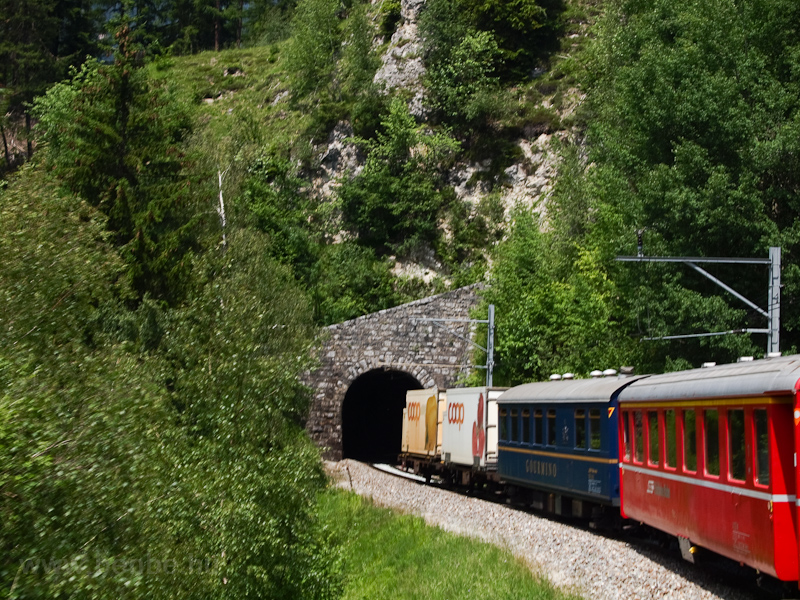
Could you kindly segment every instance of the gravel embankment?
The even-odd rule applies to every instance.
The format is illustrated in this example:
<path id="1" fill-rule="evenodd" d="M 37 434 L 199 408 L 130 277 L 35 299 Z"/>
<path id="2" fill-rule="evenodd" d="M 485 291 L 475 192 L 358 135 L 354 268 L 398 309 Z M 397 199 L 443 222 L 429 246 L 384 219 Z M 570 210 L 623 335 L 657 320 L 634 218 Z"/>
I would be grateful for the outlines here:
<path id="1" fill-rule="evenodd" d="M 506 548 L 556 585 L 574 591 L 591 600 L 642 599 L 699 599 L 754 600 L 754 594 L 729 587 L 720 581 L 722 576 L 700 569 L 664 552 L 654 551 L 647 547 L 608 537 L 509 507 L 396 477 L 352 460 L 327 463 L 327 469 L 337 486 L 373 498 L 376 504 L 423 517 L 427 523 L 457 534 L 473 537 Z"/>

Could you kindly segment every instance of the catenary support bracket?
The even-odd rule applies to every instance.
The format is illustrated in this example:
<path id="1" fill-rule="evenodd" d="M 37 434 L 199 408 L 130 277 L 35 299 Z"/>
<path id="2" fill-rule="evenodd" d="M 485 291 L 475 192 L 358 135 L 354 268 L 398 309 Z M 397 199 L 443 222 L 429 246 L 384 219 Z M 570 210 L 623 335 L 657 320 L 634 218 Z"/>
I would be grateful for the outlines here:
<path id="1" fill-rule="evenodd" d="M 676 339 L 742 333 L 767 333 L 767 354 L 780 353 L 780 287 L 781 247 L 770 247 L 768 259 L 753 258 L 684 257 L 649 257 L 643 255 L 640 242 L 638 256 L 618 256 L 615 260 L 623 262 L 678 262 L 686 264 L 767 318 L 768 322 L 768 329 L 736 329 L 730 331 L 643 338 L 647 340 Z M 769 294 L 769 305 L 766 311 L 697 265 L 697 263 L 756 264 L 770 265 Z"/>

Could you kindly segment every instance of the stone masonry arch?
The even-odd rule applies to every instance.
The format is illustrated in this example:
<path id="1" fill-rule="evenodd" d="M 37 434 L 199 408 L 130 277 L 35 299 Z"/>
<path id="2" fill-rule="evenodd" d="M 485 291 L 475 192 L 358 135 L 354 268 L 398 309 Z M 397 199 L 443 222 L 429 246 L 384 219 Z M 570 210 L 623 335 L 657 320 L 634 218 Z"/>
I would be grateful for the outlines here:
<path id="1" fill-rule="evenodd" d="M 431 318 L 468 320 L 471 309 L 477 306 L 479 283 L 330 326 L 326 330 L 320 354 L 320 367 L 308 376 L 306 383 L 315 391 L 306 427 L 313 439 L 323 450 L 326 459 L 340 460 L 346 452 L 356 458 L 371 459 L 390 452 L 392 443 L 374 456 L 365 453 L 379 439 L 394 439 L 402 417 L 402 410 L 397 399 L 401 391 L 423 387 L 451 388 L 472 370 L 472 347 L 464 338 L 472 339 L 472 326 L 465 322 L 444 323 L 446 327 L 463 337 L 457 337 L 436 324 L 421 319 Z M 346 398 L 348 405 L 357 407 L 343 418 Z M 354 444 L 353 436 L 363 436 Z M 343 433 L 349 434 L 349 440 L 343 440 Z"/>

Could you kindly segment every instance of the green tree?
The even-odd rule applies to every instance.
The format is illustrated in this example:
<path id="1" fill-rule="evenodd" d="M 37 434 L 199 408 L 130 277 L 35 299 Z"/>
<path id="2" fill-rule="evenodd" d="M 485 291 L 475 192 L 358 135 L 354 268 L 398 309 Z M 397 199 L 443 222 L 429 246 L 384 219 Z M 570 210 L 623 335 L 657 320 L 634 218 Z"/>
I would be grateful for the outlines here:
<path id="1" fill-rule="evenodd" d="M 537 32 L 547 21 L 548 15 L 541 0 L 502 0 L 489 2 L 485 0 L 463 0 L 460 4 L 470 20 L 478 30 L 491 33 L 496 37 L 501 56 L 510 68 L 524 69 L 530 66 L 530 61 L 535 55 L 535 45 L 538 40 Z M 552 12 L 556 12 L 557 3 L 550 3 Z"/>
<path id="2" fill-rule="evenodd" d="M 390 109 L 376 140 L 358 140 L 367 150 L 367 159 L 363 171 L 352 179 L 343 181 L 339 191 L 345 222 L 358 237 L 359 242 L 382 253 L 392 251 L 407 253 L 425 243 L 432 243 L 438 236 L 437 222 L 441 210 L 450 199 L 442 176 L 444 167 L 451 161 L 458 144 L 447 133 L 425 134 L 418 128 L 405 103 L 397 98 L 392 101 Z"/>
<path id="3" fill-rule="evenodd" d="M 4 145 L 3 150 L 4 166 L 0 171 L 13 167 L 17 160 L 9 146 L 10 130 L 20 127 L 17 121 L 23 122 L 27 133 L 27 159 L 32 155 L 31 116 L 26 106 L 49 85 L 66 75 L 69 66 L 80 64 L 88 54 L 94 54 L 98 47 L 96 39 L 99 29 L 97 9 L 84 0 L 27 0 L 23 2 L 4 0 L 0 2 L 0 14 L 4 16 L 0 21 L 0 116 L 0 134 Z"/>
<path id="4" fill-rule="evenodd" d="M 292 13 L 296 3 L 292 0 L 286 0 L 279 2 L 258 2 L 248 3 L 245 8 L 245 25 L 244 38 L 247 43 L 253 45 L 262 45 L 273 44 L 289 37 L 291 30 L 290 26 Z"/>
<path id="5" fill-rule="evenodd" d="M 211 593 L 240 598 L 334 598 L 338 589 L 333 570 L 333 556 L 314 515 L 316 495 L 326 484 L 318 453 L 302 427 L 309 405 L 309 391 L 299 383 L 298 375 L 309 368 L 314 332 L 310 306 L 288 269 L 269 259 L 269 242 L 262 233 L 239 228 L 229 236 L 227 252 L 208 254 L 198 266 L 198 276 L 205 281 L 200 294 L 174 316 L 174 327 L 166 344 L 166 353 L 175 368 L 171 394 L 181 432 L 185 437 L 185 454 L 175 457 L 182 470 L 175 477 L 184 491 L 172 505 L 186 548 L 194 555 L 219 558 L 205 583 Z"/>
<path id="6" fill-rule="evenodd" d="M 106 240 L 103 216 L 80 199 L 60 195 L 57 186 L 29 168 L 24 170 L 22 180 L 13 182 L 0 198 L 0 264 L 0 332 L 3 391 L 0 397 L 0 547 L 4 557 L 0 577 L 10 598 L 38 598 L 68 596 L 80 592 L 92 597 L 138 595 L 142 579 L 135 569 L 114 569 L 128 559 L 146 557 L 148 552 L 165 557 L 162 533 L 151 502 L 169 489 L 168 461 L 158 440 L 169 430 L 168 406 L 157 381 L 158 365 L 145 355 L 134 356 L 122 345 L 111 343 L 101 323 L 103 311 L 124 311 L 118 301 L 125 291 L 118 286 L 124 266 Z"/>
<path id="7" fill-rule="evenodd" d="M 539 219 L 526 210 L 519 209 L 514 216 L 514 224 L 507 238 L 498 247 L 489 286 L 484 293 L 485 302 L 495 304 L 497 317 L 496 379 L 499 383 L 511 385 L 533 380 L 543 380 L 553 373 L 571 372 L 584 376 L 594 369 L 616 367 L 631 360 L 634 356 L 632 344 L 617 317 L 616 286 L 601 262 L 601 257 L 595 249 L 576 247 L 572 261 L 565 265 L 553 241 L 552 233 L 541 233 Z"/>
<path id="8" fill-rule="evenodd" d="M 474 204 L 462 201 L 452 203 L 446 208 L 444 220 L 449 234 L 440 239 L 437 245 L 437 255 L 441 257 L 444 264 L 448 267 L 453 286 L 457 287 L 485 280 L 486 273 L 488 269 L 487 260 L 492 248 L 505 236 L 505 220 L 503 199 L 499 193 L 493 192 Z"/>
<path id="9" fill-rule="evenodd" d="M 310 284 L 310 291 L 314 304 L 316 321 L 324 325 L 338 323 L 400 304 L 404 299 L 395 289 L 395 281 L 391 271 L 393 263 L 387 259 L 378 258 L 373 250 L 349 241 L 330 245 L 322 249 L 320 259 L 316 264 Z"/>
<path id="10" fill-rule="evenodd" d="M 39 170 L 28 169 L 0 195 L 0 345 L 0 458 L 4 466 L 0 475 L 0 579 L 10 598 L 117 597 L 191 598 L 212 596 L 328 599 L 336 596 L 338 587 L 331 550 L 315 517 L 315 497 L 325 484 L 318 453 L 301 426 L 310 397 L 297 378 L 308 366 L 314 335 L 310 306 L 286 269 L 269 260 L 264 235 L 243 230 L 231 233 L 227 252 L 213 251 L 196 262 L 196 294 L 176 310 L 145 299 L 133 313 L 126 308 L 125 265 L 108 239 L 104 215 L 84 201 L 61 193 L 62 187 Z"/>
<path id="11" fill-rule="evenodd" d="M 499 79 L 493 75 L 499 56 L 499 49 L 493 36 L 487 32 L 469 32 L 452 51 L 447 60 L 433 64 L 428 76 L 435 105 L 448 118 L 468 123 L 474 123 L 494 113 L 498 108 L 496 100 L 500 95 Z"/>
<path id="12" fill-rule="evenodd" d="M 189 114 L 175 99 L 167 88 L 151 86 L 137 58 L 138 48 L 128 45 L 130 31 L 120 31 L 119 60 L 110 66 L 89 61 L 66 82 L 57 85 L 36 101 L 34 110 L 40 121 L 41 138 L 47 147 L 45 161 L 68 190 L 100 209 L 108 218 L 107 225 L 124 256 L 135 288 L 141 297 L 148 293 L 160 299 L 176 302 L 183 292 L 189 264 L 187 257 L 196 246 L 199 217 L 192 214 L 190 203 L 193 188 L 189 157 L 185 156 L 180 144 L 190 129 Z"/>
<path id="13" fill-rule="evenodd" d="M 644 229 L 645 253 L 693 256 L 766 256 L 768 245 L 783 245 L 785 292 L 797 288 L 795 257 L 798 242 L 795 233 L 797 179 L 792 168 L 800 140 L 797 136 L 798 104 L 798 6 L 791 2 L 738 2 L 717 0 L 712 3 L 690 2 L 679 5 L 660 1 L 648 4 L 620 1 L 609 4 L 587 62 L 591 75 L 589 147 L 594 168 L 588 172 L 589 185 L 596 200 L 596 243 L 604 245 L 606 255 L 633 253 L 636 230 Z M 764 327 L 763 319 L 719 291 L 713 284 L 685 269 L 655 266 L 620 271 L 618 282 L 627 300 L 632 329 L 653 335 L 700 332 L 744 326 Z M 741 352 L 757 353 L 757 346 L 728 337 L 661 345 L 651 353 L 654 367 L 664 366 L 667 356 L 685 355 L 695 363 L 712 355 L 728 361 Z M 741 267 L 716 267 L 713 273 L 756 302 L 766 306 L 766 274 L 743 273 Z M 792 302 L 782 305 L 786 347 L 797 343 L 798 313 Z"/>
<path id="14" fill-rule="evenodd" d="M 340 4 L 338 0 L 300 0 L 296 7 L 292 22 L 292 36 L 286 51 L 286 67 L 291 80 L 293 96 L 299 99 L 314 93 L 318 94 L 327 90 L 331 83 L 339 53 L 342 37 L 339 28 L 339 15 Z"/>
<path id="15" fill-rule="evenodd" d="M 317 244 L 309 223 L 313 218 L 312 204 L 300 188 L 305 185 L 305 181 L 298 176 L 289 160 L 269 155 L 262 155 L 249 167 L 243 194 L 243 200 L 248 209 L 255 217 L 258 228 L 268 234 L 270 241 L 269 252 L 274 258 L 294 271 L 298 280 L 307 283 L 311 276 L 311 271 L 317 259 Z"/>
<path id="16" fill-rule="evenodd" d="M 372 43 L 374 35 L 374 29 L 369 17 L 367 3 L 354 3 L 346 20 L 344 33 L 345 45 L 342 54 L 341 67 L 344 91 L 351 97 L 355 97 L 369 90 L 376 71 L 380 65 L 380 56 L 373 50 Z"/>
<path id="17" fill-rule="evenodd" d="M 505 80 L 516 80 L 526 76 L 543 50 L 541 30 L 546 25 L 548 30 L 556 28 L 559 14 L 563 7 L 560 3 L 537 0 L 501 0 L 490 2 L 479 0 L 432 0 L 427 3 L 420 17 L 420 29 L 424 42 L 426 64 L 434 73 L 446 70 L 448 65 L 466 55 L 478 60 L 482 71 L 493 77 L 499 75 Z M 491 40 L 491 46 L 487 46 L 486 40 Z M 467 65 L 468 72 L 475 67 Z M 475 77 L 470 72 L 467 77 Z"/>

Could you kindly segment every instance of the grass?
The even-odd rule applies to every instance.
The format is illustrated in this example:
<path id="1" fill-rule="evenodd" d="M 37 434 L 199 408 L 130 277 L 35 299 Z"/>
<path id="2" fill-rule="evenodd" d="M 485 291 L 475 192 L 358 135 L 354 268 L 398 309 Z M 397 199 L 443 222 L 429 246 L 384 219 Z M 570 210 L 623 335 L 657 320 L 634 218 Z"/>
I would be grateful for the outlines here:
<path id="1" fill-rule="evenodd" d="M 219 159 L 222 164 L 229 164 L 236 154 L 246 165 L 252 155 L 262 152 L 283 155 L 298 153 L 308 135 L 307 130 L 312 120 L 306 109 L 292 104 L 286 95 L 290 85 L 284 67 L 282 55 L 283 44 L 237 50 L 227 50 L 217 53 L 209 51 L 190 56 L 165 58 L 151 66 L 150 73 L 154 79 L 168 81 L 181 101 L 194 109 L 198 135 L 205 139 L 204 148 L 206 153 L 225 155 Z"/>
<path id="2" fill-rule="evenodd" d="M 387 509 L 377 507 L 368 499 L 342 491 L 328 491 L 320 497 L 320 516 L 340 548 L 345 582 L 343 600 L 445 600 L 492 599 L 561 600 L 577 598 L 554 588 L 550 583 L 532 574 L 528 567 L 509 553 L 494 546 L 445 532 L 439 528 L 427 526 L 421 518 L 397 514 Z"/>

